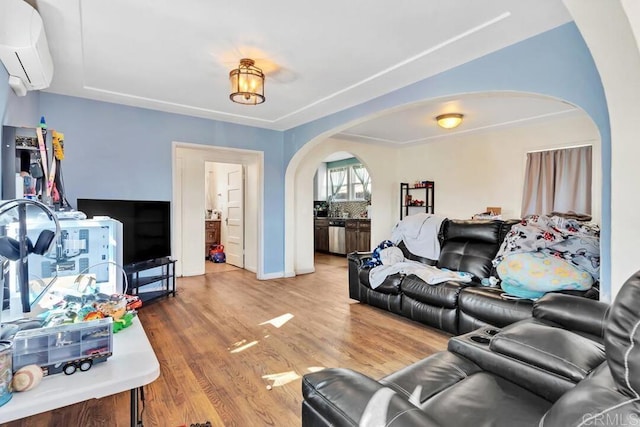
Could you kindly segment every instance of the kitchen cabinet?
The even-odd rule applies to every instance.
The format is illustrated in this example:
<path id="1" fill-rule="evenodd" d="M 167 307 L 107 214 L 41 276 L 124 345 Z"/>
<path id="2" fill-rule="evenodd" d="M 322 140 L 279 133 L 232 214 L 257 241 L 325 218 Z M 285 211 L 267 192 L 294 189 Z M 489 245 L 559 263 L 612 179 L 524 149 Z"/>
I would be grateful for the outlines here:
<path id="1" fill-rule="evenodd" d="M 345 232 L 346 250 L 347 254 L 355 251 L 362 252 L 367 252 L 371 250 L 371 221 L 367 219 L 347 219 L 345 225 Z"/>
<path id="2" fill-rule="evenodd" d="M 432 181 L 421 181 L 411 186 L 407 183 L 400 183 L 400 219 L 409 215 L 424 212 L 434 214 L 434 199 L 435 183 Z"/>
<path id="3" fill-rule="evenodd" d="M 329 252 L 329 222 L 328 218 L 316 218 L 314 226 L 314 247 L 315 251 L 324 252 Z"/>
<path id="4" fill-rule="evenodd" d="M 215 245 L 220 244 L 220 234 L 221 220 L 205 220 L 205 258 L 208 259 L 209 257 L 209 250 L 211 245 Z"/>

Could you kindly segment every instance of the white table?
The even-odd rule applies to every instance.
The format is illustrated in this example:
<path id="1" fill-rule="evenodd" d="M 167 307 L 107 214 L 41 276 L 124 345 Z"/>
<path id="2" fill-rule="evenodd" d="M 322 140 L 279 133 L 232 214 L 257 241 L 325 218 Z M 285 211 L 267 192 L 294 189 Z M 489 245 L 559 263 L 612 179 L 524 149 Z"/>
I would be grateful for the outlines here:
<path id="1" fill-rule="evenodd" d="M 131 326 L 115 334 L 113 341 L 113 355 L 104 362 L 95 364 L 87 373 L 78 371 L 69 377 L 63 373 L 45 377 L 37 387 L 27 392 L 13 393 L 12 399 L 0 408 L 0 424 L 73 404 L 94 398 L 97 399 L 129 390 L 131 391 L 131 426 L 142 425 L 138 412 L 138 390 L 158 378 L 160 373 L 159 363 L 137 316 Z"/>

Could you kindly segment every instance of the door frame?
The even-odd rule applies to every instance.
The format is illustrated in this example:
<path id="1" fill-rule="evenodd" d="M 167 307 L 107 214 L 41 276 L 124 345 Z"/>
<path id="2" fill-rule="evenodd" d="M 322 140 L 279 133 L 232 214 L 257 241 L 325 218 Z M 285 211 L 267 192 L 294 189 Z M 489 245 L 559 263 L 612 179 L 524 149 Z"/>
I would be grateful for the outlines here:
<path id="1" fill-rule="evenodd" d="M 204 274 L 204 263 L 200 263 L 201 267 L 189 266 L 184 270 L 181 260 L 192 255 L 183 253 L 183 242 L 182 222 L 187 221 L 195 221 L 204 223 L 204 211 L 188 211 L 186 216 L 182 218 L 182 189 L 180 185 L 181 180 L 178 176 L 178 162 L 179 154 L 197 154 L 190 156 L 191 162 L 182 166 L 189 167 L 196 167 L 204 169 L 205 162 L 229 163 L 242 165 L 246 173 L 245 186 L 245 209 L 244 213 L 245 225 L 245 269 L 255 273 L 259 280 L 267 278 L 264 271 L 264 153 L 260 151 L 220 147 L 176 141 L 172 141 L 172 231 L 172 241 L 173 255 L 178 261 L 176 265 L 176 272 L 178 276 L 187 276 Z M 196 234 L 188 237 L 199 249 L 204 243 L 205 233 L 203 224 L 202 230 Z M 201 183 L 203 196 L 205 176 L 203 172 Z M 201 251 L 195 251 L 193 256 L 198 256 Z M 202 245 L 195 244 L 201 241 Z"/>

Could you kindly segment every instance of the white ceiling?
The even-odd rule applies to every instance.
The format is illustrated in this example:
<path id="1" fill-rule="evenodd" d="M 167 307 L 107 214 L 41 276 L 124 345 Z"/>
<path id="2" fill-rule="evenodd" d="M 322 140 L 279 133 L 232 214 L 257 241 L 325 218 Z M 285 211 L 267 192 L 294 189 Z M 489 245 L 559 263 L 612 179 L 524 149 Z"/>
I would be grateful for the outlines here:
<path id="1" fill-rule="evenodd" d="M 418 144 L 445 137 L 519 125 L 528 122 L 549 120 L 561 116 L 585 114 L 580 110 L 570 104 L 546 97 L 519 93 L 483 93 L 427 101 L 417 106 L 413 106 L 401 111 L 395 111 L 351 128 L 336 135 L 342 139 L 372 143 L 403 145 Z M 436 116 L 446 113 L 463 113 L 463 122 L 456 129 L 443 129 L 436 125 Z"/>
<path id="2" fill-rule="evenodd" d="M 570 21 L 571 17 L 560 0 L 403 0 L 388 2 L 326 0 L 312 3 L 296 0 L 230 2 L 218 0 L 32 0 L 43 18 L 55 69 L 51 92 L 279 130 L 285 130 L 363 102 L 505 47 Z M 377 119 L 345 131 L 340 137 L 406 144 L 436 136 L 442 131 L 433 126 L 433 117 L 446 109 L 466 114 L 464 123 L 457 131 L 494 126 L 500 121 L 520 121 L 547 114 L 559 114 L 570 106 L 538 99 L 485 95 L 433 102 Z M 252 58 L 266 73 L 265 103 L 257 106 L 236 105 L 229 100 L 228 72 L 244 57 Z"/>

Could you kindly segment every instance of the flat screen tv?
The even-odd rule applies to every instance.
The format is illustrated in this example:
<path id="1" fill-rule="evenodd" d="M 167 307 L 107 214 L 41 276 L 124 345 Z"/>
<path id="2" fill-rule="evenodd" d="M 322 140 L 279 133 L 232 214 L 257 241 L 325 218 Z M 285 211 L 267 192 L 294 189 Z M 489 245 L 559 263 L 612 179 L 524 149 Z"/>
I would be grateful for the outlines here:
<path id="1" fill-rule="evenodd" d="M 97 216 L 108 216 L 119 221 L 123 224 L 123 264 L 128 265 L 165 257 L 171 256 L 170 215 L 170 202 L 164 201 L 109 200 L 105 199 L 77 199 L 77 209 L 86 214 L 88 219 Z"/>

